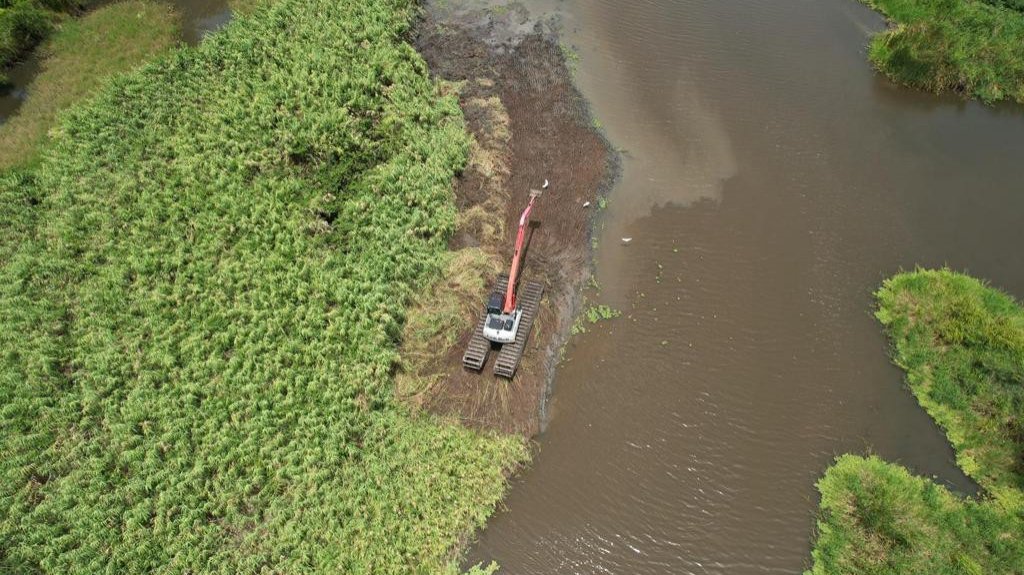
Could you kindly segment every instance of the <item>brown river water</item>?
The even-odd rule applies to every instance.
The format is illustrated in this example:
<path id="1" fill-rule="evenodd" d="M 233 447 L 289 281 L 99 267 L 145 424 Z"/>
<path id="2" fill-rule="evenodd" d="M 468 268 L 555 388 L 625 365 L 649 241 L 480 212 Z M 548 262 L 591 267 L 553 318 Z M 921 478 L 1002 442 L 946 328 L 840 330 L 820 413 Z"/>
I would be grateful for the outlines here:
<path id="1" fill-rule="evenodd" d="M 808 566 L 817 502 L 816 481 L 837 454 L 874 452 L 966 494 L 977 488 L 956 468 L 949 443 L 904 387 L 902 372 L 889 362 L 886 339 L 871 314 L 873 289 L 899 269 L 947 265 L 987 279 L 1018 297 L 1024 296 L 1024 115 L 1017 106 L 990 107 L 898 88 L 872 70 L 864 54 L 870 32 L 884 29 L 884 20 L 854 0 L 640 0 L 527 0 L 532 17 L 553 23 L 579 54 L 577 81 L 613 145 L 623 151 L 623 175 L 603 213 L 595 267 L 601 293 L 589 297 L 624 311 L 624 315 L 573 338 L 555 377 L 550 419 L 531 468 L 516 476 L 507 499 L 472 549 L 467 564 L 496 560 L 508 574 L 798 573 Z"/>

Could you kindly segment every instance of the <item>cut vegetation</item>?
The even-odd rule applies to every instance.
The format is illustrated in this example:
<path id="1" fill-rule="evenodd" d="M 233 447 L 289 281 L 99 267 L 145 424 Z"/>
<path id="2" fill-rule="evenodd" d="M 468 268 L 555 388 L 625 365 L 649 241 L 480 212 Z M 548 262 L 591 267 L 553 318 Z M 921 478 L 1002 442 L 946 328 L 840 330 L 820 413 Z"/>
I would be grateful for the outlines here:
<path id="1" fill-rule="evenodd" d="M 869 50 L 870 59 L 882 71 L 899 83 L 932 92 L 953 91 L 991 103 L 1005 99 L 1024 103 L 1024 12 L 1024 4 L 1019 0 L 992 0 L 988 3 L 977 0 L 864 0 L 867 4 L 883 13 L 893 24 L 892 28 L 872 38 Z"/>
<path id="2" fill-rule="evenodd" d="M 0 126 L 0 169 L 31 160 L 59 113 L 94 90 L 112 74 L 127 70 L 175 44 L 178 37 L 178 19 L 168 4 L 141 0 L 130 0 L 101 7 L 78 19 L 68 19 L 42 48 L 45 57 L 42 70 L 29 88 L 32 97 L 28 98 L 15 116 Z"/>
<path id="3" fill-rule="evenodd" d="M 842 456 L 818 484 L 822 497 L 818 539 L 814 551 L 813 575 L 894 573 L 969 574 L 1024 573 L 1024 343 L 1024 310 L 1012 298 L 970 277 L 947 270 L 921 271 L 894 276 L 878 291 L 878 316 L 892 338 L 895 362 L 907 371 L 907 380 L 918 401 L 945 430 L 956 451 L 959 465 L 988 493 L 982 500 L 962 500 L 929 480 L 911 476 L 907 470 L 874 457 Z"/>
<path id="4" fill-rule="evenodd" d="M 454 569 L 459 545 L 485 519 L 503 492 L 507 471 L 527 456 L 521 439 L 482 434 L 413 411 L 394 399 L 394 374 L 407 301 L 420 285 L 439 275 L 456 218 L 450 182 L 466 160 L 468 142 L 458 104 L 428 78 L 423 60 L 404 40 L 417 7 L 411 0 L 281 0 L 233 23 L 195 48 L 181 49 L 101 87 L 93 98 L 66 114 L 35 163 L 0 180 L 0 416 L 0 572 L 16 574 L 117 572 L 431 573 Z"/>

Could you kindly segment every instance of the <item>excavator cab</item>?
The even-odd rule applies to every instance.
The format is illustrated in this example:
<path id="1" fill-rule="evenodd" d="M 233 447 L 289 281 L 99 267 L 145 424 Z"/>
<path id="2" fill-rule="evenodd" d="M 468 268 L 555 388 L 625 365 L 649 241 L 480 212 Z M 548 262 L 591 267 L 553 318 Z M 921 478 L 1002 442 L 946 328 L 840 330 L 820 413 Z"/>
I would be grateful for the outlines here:
<path id="1" fill-rule="evenodd" d="M 496 291 L 491 293 L 486 306 L 486 313 L 489 315 L 501 314 L 504 296 L 501 292 Z"/>
<path id="2" fill-rule="evenodd" d="M 486 339 L 493 342 L 503 344 L 515 341 L 520 319 L 522 316 L 522 309 L 517 308 L 509 313 L 503 313 L 500 302 L 501 294 L 497 294 L 493 294 L 488 303 L 487 316 L 483 328 L 483 334 Z M 499 303 L 497 307 L 492 308 L 491 304 L 493 300 L 494 295 L 499 295 Z"/>

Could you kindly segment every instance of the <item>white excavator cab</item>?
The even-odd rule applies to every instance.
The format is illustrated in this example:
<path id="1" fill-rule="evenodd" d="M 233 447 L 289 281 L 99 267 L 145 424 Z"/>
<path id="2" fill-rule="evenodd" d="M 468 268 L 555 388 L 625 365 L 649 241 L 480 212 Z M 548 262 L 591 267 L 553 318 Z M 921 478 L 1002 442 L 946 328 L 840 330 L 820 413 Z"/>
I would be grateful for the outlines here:
<path id="1" fill-rule="evenodd" d="M 487 313 L 483 328 L 484 337 L 488 340 L 497 343 L 511 343 L 515 340 L 522 315 L 522 309 L 518 307 L 510 313 L 503 313 L 502 306 L 504 295 L 499 292 L 493 292 L 488 300 Z"/>

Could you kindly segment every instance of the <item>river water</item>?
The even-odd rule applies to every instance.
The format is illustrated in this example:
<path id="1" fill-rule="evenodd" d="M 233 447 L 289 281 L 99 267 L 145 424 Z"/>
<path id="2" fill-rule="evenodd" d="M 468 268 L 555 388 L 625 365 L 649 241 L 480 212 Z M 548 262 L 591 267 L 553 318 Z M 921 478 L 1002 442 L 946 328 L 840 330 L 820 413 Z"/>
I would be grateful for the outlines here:
<path id="1" fill-rule="evenodd" d="M 798 573 L 808 565 L 817 501 L 814 483 L 837 454 L 873 452 L 967 494 L 976 488 L 956 467 L 950 445 L 903 385 L 902 372 L 889 363 L 885 339 L 871 313 L 872 293 L 884 278 L 904 268 L 946 265 L 975 274 L 1021 298 L 1024 287 L 1024 114 L 1018 106 L 988 107 L 895 87 L 872 70 L 864 55 L 869 33 L 885 28 L 883 19 L 853 0 L 642 0 L 530 0 L 524 3 L 538 20 L 556 18 L 565 41 L 579 52 L 577 81 L 614 146 L 623 149 L 623 174 L 602 217 L 596 261 L 600 293 L 589 297 L 623 310 L 624 316 L 574 338 L 556 375 L 551 417 L 532 467 L 516 477 L 504 507 L 481 534 L 468 562 L 496 560 L 510 574 Z"/>
<path id="2" fill-rule="evenodd" d="M 231 11 L 226 0 L 166 0 L 175 9 L 181 20 L 181 40 L 190 45 L 196 45 L 208 34 L 224 26 L 231 19 Z M 31 95 L 31 84 L 45 63 L 38 53 L 34 52 L 11 67 L 6 72 L 8 83 L 0 87 L 0 125 L 16 113 L 23 103 Z"/>

